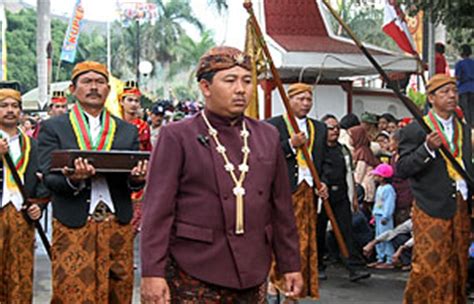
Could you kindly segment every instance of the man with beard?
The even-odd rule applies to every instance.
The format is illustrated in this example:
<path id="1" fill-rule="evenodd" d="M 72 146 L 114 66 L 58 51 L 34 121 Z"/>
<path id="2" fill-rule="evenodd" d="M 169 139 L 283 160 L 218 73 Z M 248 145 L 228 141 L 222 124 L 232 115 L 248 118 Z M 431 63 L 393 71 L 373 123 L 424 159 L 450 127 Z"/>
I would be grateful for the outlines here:
<path id="1" fill-rule="evenodd" d="M 40 148 L 39 152 L 44 183 L 52 191 L 53 217 L 52 276 L 53 295 L 51 303 L 131 303 L 133 287 L 133 228 L 130 222 L 132 214 L 131 192 L 143 188 L 147 162 L 141 162 L 128 173 L 97 173 L 94 164 L 89 163 L 87 159 L 78 158 L 74 160 L 74 169 L 65 168 L 60 172 L 50 171 L 52 150 L 76 149 L 98 151 L 121 150 L 138 150 L 137 128 L 111 115 L 104 107 L 107 96 L 110 90 L 108 70 L 104 65 L 91 61 L 77 63 L 72 72 L 70 90 L 76 101 L 69 113 L 45 121 L 39 135 Z"/>
<path id="2" fill-rule="evenodd" d="M 143 219 L 141 243 L 142 279 L 142 303 L 265 303 L 265 285 L 273 254 L 275 254 L 279 272 L 286 278 L 286 291 L 288 296 L 298 296 L 302 286 L 297 235 L 284 157 L 279 144 L 277 131 L 268 124 L 243 116 L 252 94 L 252 80 L 250 58 L 238 49 L 227 47 L 215 47 L 202 56 L 197 67 L 197 78 L 200 89 L 205 99 L 205 109 L 195 116 L 163 127 L 152 155 L 148 183 L 153 186 L 147 188 L 144 199 Z"/>
<path id="3" fill-rule="evenodd" d="M 24 184 L 25 191 L 29 198 L 35 198 L 46 197 L 48 194 L 45 188 L 41 185 L 37 176 L 38 167 L 37 144 L 35 140 L 30 138 L 17 127 L 22 107 L 21 95 L 19 91 L 11 89 L 0 89 L 0 155 L 3 160 L 0 168 L 2 185 L 1 191 L 0 220 L 0 273 L 2 278 L 0 282 L 0 303 L 31 303 L 33 292 L 33 275 L 35 231 L 33 225 L 27 220 L 38 220 L 41 216 L 41 209 L 38 204 L 33 203 L 26 207 L 21 193 L 5 160 L 4 156 L 8 153 L 16 166 L 17 171 Z M 25 207 L 27 215 L 23 214 Z"/>

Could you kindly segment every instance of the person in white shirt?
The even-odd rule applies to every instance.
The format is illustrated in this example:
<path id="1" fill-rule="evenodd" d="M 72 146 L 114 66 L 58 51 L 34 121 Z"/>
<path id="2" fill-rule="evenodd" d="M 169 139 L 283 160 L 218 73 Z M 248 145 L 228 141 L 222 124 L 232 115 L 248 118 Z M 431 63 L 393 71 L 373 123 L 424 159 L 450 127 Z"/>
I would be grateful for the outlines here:
<path id="1" fill-rule="evenodd" d="M 104 107 L 110 88 L 108 81 L 109 74 L 105 66 L 97 62 L 87 61 L 76 64 L 73 70 L 70 90 L 76 101 L 69 113 L 45 121 L 39 134 L 41 168 L 45 185 L 52 191 L 53 217 L 53 244 L 52 249 L 53 303 L 130 303 L 132 298 L 133 284 L 133 242 L 134 232 L 131 224 L 132 212 L 131 192 L 139 190 L 144 186 L 147 163 L 141 162 L 128 173 L 100 173 L 96 171 L 97 163 L 90 163 L 87 159 L 75 158 L 73 169 L 65 168 L 59 172 L 51 171 L 51 153 L 55 150 L 76 149 L 94 151 L 125 150 L 139 150 L 137 128 L 110 114 Z"/>
<path id="2" fill-rule="evenodd" d="M 0 89 L 0 154 L 2 161 L 0 168 L 1 174 L 0 180 L 2 185 L 0 189 L 0 273 L 3 277 L 0 281 L 0 303 L 31 303 L 33 292 L 33 276 L 35 231 L 31 221 L 38 220 L 41 216 L 42 211 L 36 198 L 46 198 L 49 194 L 40 183 L 37 173 L 38 169 L 37 146 L 36 141 L 30 138 L 17 127 L 22 107 L 20 92 L 12 89 Z M 24 185 L 24 189 L 29 203 L 25 202 L 18 186 L 13 178 L 12 172 L 6 163 L 4 157 L 9 154 Z"/>

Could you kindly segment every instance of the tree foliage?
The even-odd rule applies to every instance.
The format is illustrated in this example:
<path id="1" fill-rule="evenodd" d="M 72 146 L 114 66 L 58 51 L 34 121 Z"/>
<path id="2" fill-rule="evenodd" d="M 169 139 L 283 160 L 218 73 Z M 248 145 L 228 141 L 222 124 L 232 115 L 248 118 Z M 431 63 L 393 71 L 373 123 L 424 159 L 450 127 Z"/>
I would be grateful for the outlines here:
<path id="1" fill-rule="evenodd" d="M 474 2 L 471 0 L 401 0 L 400 2 L 408 6 L 412 13 L 416 13 L 419 9 L 432 14 L 434 23 L 442 23 L 450 29 L 470 29 L 474 30 L 473 14 L 474 10 Z"/>

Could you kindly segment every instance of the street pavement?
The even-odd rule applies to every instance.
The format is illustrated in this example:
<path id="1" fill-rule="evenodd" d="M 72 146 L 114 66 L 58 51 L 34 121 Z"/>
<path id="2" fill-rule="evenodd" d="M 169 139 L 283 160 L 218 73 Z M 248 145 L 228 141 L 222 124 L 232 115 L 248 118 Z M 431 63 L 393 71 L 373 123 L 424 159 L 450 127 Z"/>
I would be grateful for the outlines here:
<path id="1" fill-rule="evenodd" d="M 372 274 L 371 278 L 355 283 L 349 281 L 347 271 L 339 265 L 331 265 L 327 269 L 328 280 L 320 282 L 320 293 L 321 297 L 319 301 L 304 300 L 299 302 L 305 304 L 309 303 L 334 304 L 352 303 L 356 304 L 369 303 L 398 304 L 402 302 L 403 292 L 408 276 L 408 272 L 403 272 L 395 270 L 372 270 Z M 51 276 L 50 263 L 47 257 L 43 252 L 42 248 L 38 248 L 36 255 L 34 291 L 34 304 L 45 304 L 50 302 L 51 292 Z M 139 268 L 135 273 L 135 282 L 134 299 L 133 303 L 140 303 L 139 298 Z M 135 252 L 135 260 L 138 265 L 138 251 L 136 247 Z M 269 304 L 276 303 L 275 298 L 269 298 Z"/>

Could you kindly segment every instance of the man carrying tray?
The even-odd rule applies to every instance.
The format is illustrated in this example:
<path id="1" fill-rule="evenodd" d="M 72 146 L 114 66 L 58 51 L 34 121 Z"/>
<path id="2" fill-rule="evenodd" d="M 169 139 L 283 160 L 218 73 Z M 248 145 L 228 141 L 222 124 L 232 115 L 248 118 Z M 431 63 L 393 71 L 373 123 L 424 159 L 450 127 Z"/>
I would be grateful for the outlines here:
<path id="1" fill-rule="evenodd" d="M 96 173 L 97 163 L 91 164 L 85 159 L 75 158 L 73 170 L 65 168 L 60 172 L 51 172 L 51 153 L 55 150 L 73 149 L 102 151 L 115 150 L 138 150 L 137 128 L 111 115 L 104 107 L 105 101 L 110 90 L 108 82 L 108 72 L 105 66 L 96 62 L 86 61 L 77 64 L 72 71 L 70 90 L 77 102 L 69 113 L 45 121 L 39 135 L 40 168 L 44 176 L 44 183 L 52 191 L 53 215 L 53 239 L 52 254 L 53 294 L 52 303 L 131 303 L 133 287 L 133 229 L 130 223 L 132 216 L 131 192 L 143 188 L 147 162 L 140 162 L 129 173 Z"/>

